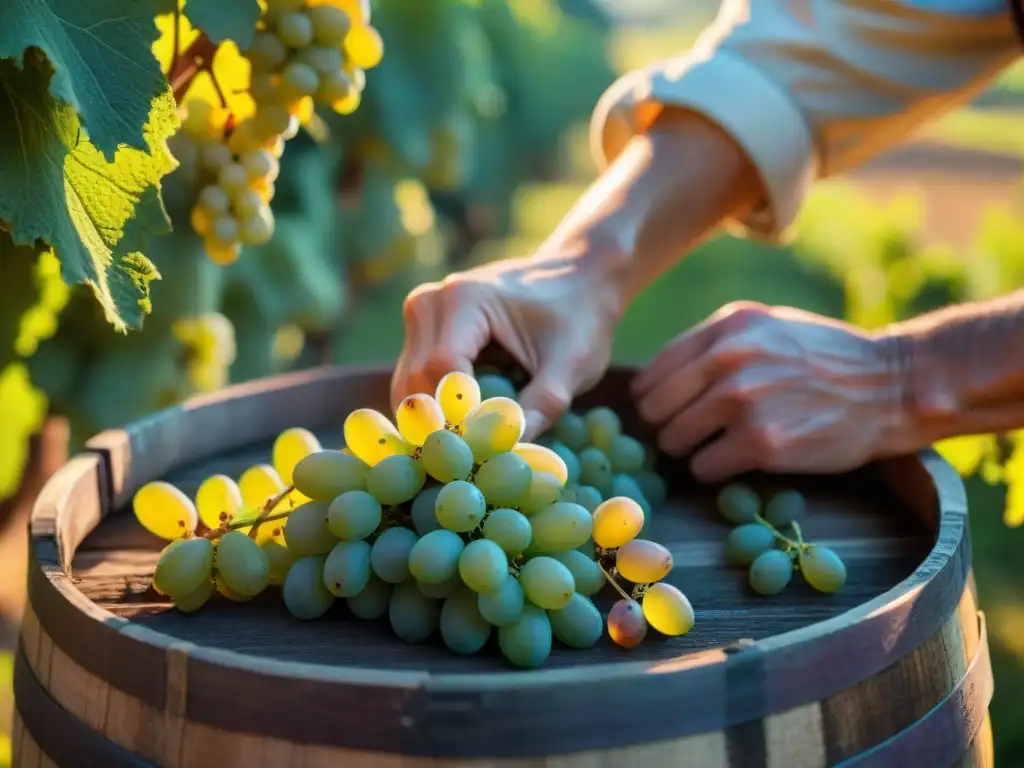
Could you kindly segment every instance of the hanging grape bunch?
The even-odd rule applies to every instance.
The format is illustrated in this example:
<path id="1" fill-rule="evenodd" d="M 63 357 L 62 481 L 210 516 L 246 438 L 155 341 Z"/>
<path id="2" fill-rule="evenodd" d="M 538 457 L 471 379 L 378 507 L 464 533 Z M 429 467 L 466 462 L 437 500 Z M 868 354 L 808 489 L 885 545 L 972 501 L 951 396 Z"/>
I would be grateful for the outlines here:
<path id="1" fill-rule="evenodd" d="M 201 185 L 191 217 L 193 228 L 204 240 L 208 257 L 217 264 L 228 265 L 238 259 L 243 245 L 263 245 L 274 236 L 274 219 L 270 206 L 285 142 L 297 135 L 302 118 L 311 114 L 315 104 L 349 115 L 358 108 L 365 83 L 364 70 L 378 65 L 383 55 L 383 43 L 378 32 L 369 23 L 369 16 L 361 2 L 346 3 L 347 11 L 332 5 L 309 5 L 303 0 L 269 0 L 252 42 L 243 52 L 251 67 L 249 93 L 256 107 L 252 115 L 238 121 L 228 108 L 197 99 L 186 101 L 183 132 L 198 145 Z"/>
<path id="2" fill-rule="evenodd" d="M 589 648 L 599 641 L 607 623 L 591 598 L 609 584 L 622 596 L 607 618 L 608 635 L 619 645 L 632 648 L 646 636 L 648 625 L 668 636 L 684 635 L 694 624 L 693 608 L 681 591 L 661 581 L 673 569 L 672 555 L 658 543 L 637 538 L 647 523 L 649 504 L 634 480 L 633 497 L 613 495 L 619 471 L 648 472 L 643 444 L 615 451 L 610 446 L 626 437 L 602 408 L 581 417 L 568 414 L 544 440 L 551 446 L 521 442 L 525 418 L 508 381 L 453 372 L 441 381 L 434 396 L 415 394 L 402 401 L 393 421 L 373 409 L 356 409 L 344 420 L 345 449 L 324 449 L 314 435 L 299 427 L 284 431 L 276 439 L 270 464 L 255 464 L 237 480 L 217 474 L 203 482 L 193 500 L 165 481 L 149 483 L 136 494 L 133 507 L 141 524 L 170 542 L 161 554 L 152 585 L 186 613 L 200 609 L 216 592 L 231 600 L 247 600 L 277 584 L 286 608 L 296 619 L 311 620 L 324 615 L 339 598 L 361 619 L 387 618 L 394 632 L 406 642 L 423 642 L 438 632 L 446 646 L 457 654 L 477 654 L 495 633 L 503 657 L 518 667 L 537 667 L 548 659 L 554 638 L 572 648 Z M 597 440 L 628 460 L 608 461 L 607 474 L 585 474 L 581 461 L 555 434 L 566 436 L 566 424 L 585 427 L 569 440 L 584 451 L 590 445 L 589 424 Z M 589 478 L 595 486 L 576 484 Z"/>
<path id="3" fill-rule="evenodd" d="M 722 488 L 717 498 L 717 507 L 722 516 L 735 527 L 728 536 L 725 546 L 726 556 L 734 564 L 747 566 L 749 584 L 755 592 L 767 596 L 779 594 L 789 585 L 795 571 L 799 571 L 810 586 L 820 592 L 833 594 L 844 586 L 847 576 L 846 565 L 832 549 L 804 540 L 799 520 L 805 514 L 806 502 L 802 495 L 792 490 L 783 491 L 773 496 L 764 507 L 762 516 L 761 499 L 757 493 L 746 485 L 735 483 Z M 784 535 L 781 530 L 792 529 L 793 538 Z"/>

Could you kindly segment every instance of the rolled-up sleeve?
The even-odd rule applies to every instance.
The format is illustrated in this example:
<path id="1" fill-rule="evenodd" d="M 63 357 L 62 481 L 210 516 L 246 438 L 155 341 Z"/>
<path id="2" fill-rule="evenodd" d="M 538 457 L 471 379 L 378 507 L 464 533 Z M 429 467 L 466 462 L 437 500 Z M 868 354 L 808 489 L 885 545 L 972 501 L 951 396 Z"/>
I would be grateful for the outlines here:
<path id="1" fill-rule="evenodd" d="M 592 120 L 592 146 L 599 166 L 608 165 L 634 136 L 647 130 L 666 106 L 680 107 L 700 114 L 719 125 L 744 150 L 759 173 L 765 193 L 763 203 L 740 224 L 752 234 L 777 240 L 795 217 L 811 181 L 841 172 L 865 161 L 905 139 L 924 122 L 975 97 L 1021 52 L 1004 0 L 724 0 L 720 14 L 689 52 L 624 75 L 601 97 Z"/>

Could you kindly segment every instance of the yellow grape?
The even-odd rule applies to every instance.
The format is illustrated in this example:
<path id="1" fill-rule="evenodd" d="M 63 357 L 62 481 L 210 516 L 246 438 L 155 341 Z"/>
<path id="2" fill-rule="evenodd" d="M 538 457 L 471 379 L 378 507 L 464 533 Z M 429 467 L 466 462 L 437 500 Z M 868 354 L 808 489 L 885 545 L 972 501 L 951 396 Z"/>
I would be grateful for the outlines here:
<path id="1" fill-rule="evenodd" d="M 374 67 L 381 61 L 384 51 L 383 41 L 378 31 L 370 25 L 362 25 L 352 29 L 344 39 L 344 51 L 353 64 L 363 69 L 369 69 Z"/>
<path id="2" fill-rule="evenodd" d="M 243 498 L 238 485 L 232 478 L 223 474 L 215 474 L 204 480 L 197 491 L 195 501 L 200 519 L 207 528 L 216 529 L 232 520 L 244 506 Z"/>
<path id="3" fill-rule="evenodd" d="M 680 636 L 686 634 L 693 627 L 695 619 L 694 611 L 687 597 L 675 587 L 662 581 L 651 585 L 646 591 L 642 599 L 642 609 L 647 622 L 662 634 L 670 636 Z"/>
<path id="4" fill-rule="evenodd" d="M 617 549 L 635 538 L 643 528 L 645 517 L 643 510 L 637 502 L 627 497 L 615 497 L 601 503 L 593 512 L 593 531 L 592 536 L 595 544 L 605 549 Z"/>
<path id="5" fill-rule="evenodd" d="M 215 264 L 221 266 L 227 266 L 236 262 L 240 256 L 241 250 L 241 244 L 237 242 L 226 244 L 222 244 L 209 240 L 204 243 L 205 250 L 210 261 Z"/>
<path id="6" fill-rule="evenodd" d="M 322 449 L 320 442 L 312 432 L 304 428 L 297 427 L 287 429 L 280 433 L 274 443 L 272 451 L 272 459 L 273 465 L 283 483 L 287 486 L 293 484 L 293 472 L 296 465 L 305 457 Z"/>
<path id="7" fill-rule="evenodd" d="M 230 162 L 219 169 L 217 180 L 220 187 L 230 194 L 236 194 L 242 191 L 248 185 L 248 178 L 245 169 L 238 163 Z"/>
<path id="8" fill-rule="evenodd" d="M 484 401 L 465 416 L 461 427 L 462 437 L 470 447 L 477 462 L 483 462 L 497 454 L 511 451 L 521 438 L 525 428 L 524 412 L 516 401 L 505 397 L 494 397 Z"/>
<path id="9" fill-rule="evenodd" d="M 563 486 L 568 482 L 568 470 L 564 461 L 558 454 L 546 447 L 532 443 L 519 443 L 512 448 L 512 452 L 521 458 L 535 472 L 544 472 L 555 476 Z"/>
<path id="10" fill-rule="evenodd" d="M 196 233 L 202 237 L 208 236 L 212 227 L 212 221 L 208 212 L 202 206 L 196 206 L 191 210 L 190 221 L 191 225 Z"/>
<path id="11" fill-rule="evenodd" d="M 200 155 L 203 165 L 211 171 L 218 171 L 222 168 L 232 163 L 233 157 L 232 153 L 226 144 L 220 143 L 212 143 L 200 147 Z"/>
<path id="12" fill-rule="evenodd" d="M 289 570 L 294 562 L 295 558 L 285 544 L 275 540 L 271 540 L 260 545 L 270 565 L 269 585 L 282 585 Z"/>
<path id="13" fill-rule="evenodd" d="M 289 128 L 291 118 L 286 107 L 278 104 L 268 104 L 261 107 L 249 121 L 254 138 L 260 143 L 272 140 L 286 133 Z"/>
<path id="14" fill-rule="evenodd" d="M 440 380 L 435 393 L 435 399 L 439 404 L 448 423 L 456 426 L 462 423 L 468 413 L 479 405 L 481 401 L 480 388 L 474 377 L 468 374 L 456 371 L 447 374 Z"/>
<path id="15" fill-rule="evenodd" d="M 361 102 L 361 93 L 357 90 L 353 89 L 343 98 L 331 103 L 331 108 L 340 115 L 348 115 L 354 113 L 358 108 Z"/>
<path id="16" fill-rule="evenodd" d="M 652 541 L 641 539 L 633 539 L 618 549 L 616 556 L 616 567 L 620 575 L 627 580 L 638 584 L 642 584 L 660 581 L 673 569 L 673 558 L 670 552 L 662 545 Z"/>
<path id="17" fill-rule="evenodd" d="M 133 499 L 133 508 L 138 521 L 149 531 L 160 538 L 173 541 L 194 532 L 198 524 L 198 513 L 191 499 L 177 488 L 169 483 L 162 481 L 155 481 L 146 484 L 137 491 Z"/>
<path id="18" fill-rule="evenodd" d="M 412 448 L 400 434 L 394 425 L 381 413 L 372 409 L 365 408 L 352 411 L 344 422 L 343 430 L 345 442 L 355 456 L 370 466 L 374 466 L 383 459 L 396 454 L 412 454 Z"/>
<path id="19" fill-rule="evenodd" d="M 228 140 L 228 145 L 233 153 L 240 156 L 257 149 L 261 147 L 265 139 L 259 134 L 253 117 L 237 125 Z M 260 106 L 260 112 L 270 108 L 269 106 Z M 276 85 L 271 85 L 274 93 L 276 95 Z M 257 89 L 261 88 L 257 84 Z"/>
<path id="20" fill-rule="evenodd" d="M 220 187 L 216 185 L 207 185 L 198 193 L 197 204 L 209 214 L 217 214 L 228 213 L 230 206 L 230 198 L 226 192 Z"/>
<path id="21" fill-rule="evenodd" d="M 242 221 L 257 214 L 263 206 L 263 198 L 257 190 L 250 188 L 246 188 L 236 192 L 233 201 L 233 211 L 240 221 Z"/>
<path id="22" fill-rule="evenodd" d="M 263 245 L 272 239 L 274 231 L 274 219 L 267 206 L 261 205 L 255 214 L 244 218 L 240 220 L 238 232 L 239 241 L 248 245 Z"/>
<path id="23" fill-rule="evenodd" d="M 415 446 L 422 446 L 431 433 L 444 429 L 445 423 L 445 416 L 440 406 L 434 398 L 427 394 L 414 394 L 405 398 L 400 404 L 396 412 L 396 418 L 398 430 L 402 437 L 411 444 Z"/>
<path id="24" fill-rule="evenodd" d="M 831 549 L 817 545 L 811 545 L 808 549 L 802 550 L 799 554 L 798 559 L 801 572 L 808 583 L 816 590 L 826 593 L 833 593 L 838 591 L 844 586 L 847 576 L 847 569 L 841 558 Z"/>
<path id="25" fill-rule="evenodd" d="M 237 222 L 233 217 L 226 215 L 220 215 L 213 220 L 209 237 L 211 241 L 219 245 L 223 245 L 227 246 L 233 244 L 237 241 L 238 233 L 238 226 Z"/>
<path id="26" fill-rule="evenodd" d="M 266 464 L 258 464 L 247 469 L 240 478 L 238 484 L 245 505 L 258 513 L 269 499 L 282 491 L 287 487 L 273 466 Z"/>

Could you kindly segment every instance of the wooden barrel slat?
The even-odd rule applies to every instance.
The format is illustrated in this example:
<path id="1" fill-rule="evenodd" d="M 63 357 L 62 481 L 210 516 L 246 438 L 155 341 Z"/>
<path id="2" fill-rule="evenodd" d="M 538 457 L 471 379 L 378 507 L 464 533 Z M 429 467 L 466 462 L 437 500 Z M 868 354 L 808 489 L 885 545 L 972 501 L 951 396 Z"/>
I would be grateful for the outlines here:
<path id="1" fill-rule="evenodd" d="M 821 596 L 797 579 L 779 598 L 751 597 L 743 570 L 724 567 L 723 542 L 728 528 L 712 511 L 714 494 L 670 462 L 661 468 L 672 484 L 670 501 L 653 518 L 653 536 L 673 550 L 677 566 L 667 579 L 685 591 L 696 608 L 697 624 L 684 638 L 651 637 L 629 652 L 605 642 L 585 653 L 557 647 L 545 669 L 511 672 L 492 649 L 471 658 L 455 657 L 436 643 L 413 647 L 398 640 L 384 623 L 352 620 L 339 605 L 318 622 L 295 622 L 272 595 L 179 615 L 146 588 L 161 544 L 136 524 L 130 512 L 130 496 L 149 479 L 168 478 L 189 494 L 213 471 L 234 475 L 269 458 L 272 438 L 287 426 L 314 428 L 327 446 L 340 446 L 342 417 L 355 407 L 387 408 L 387 370 L 331 368 L 231 388 L 96 437 L 49 482 L 33 512 L 29 607 L 22 632 L 21 681 L 32 679 L 63 715 L 147 764 L 166 766 L 302 765 L 619 766 L 650 763 L 683 766 L 820 766 L 891 758 L 941 720 L 952 732 L 930 744 L 939 761 L 989 768 L 991 736 L 986 716 L 991 679 L 971 571 L 965 494 L 956 472 L 931 451 L 830 478 L 752 477 L 761 489 L 795 486 L 806 493 L 812 513 L 803 526 L 807 537 L 833 546 L 848 563 L 849 581 L 840 594 Z M 70 759 L 22 717 L 15 764 L 20 767 Z M 617 369 L 583 403 L 625 404 L 629 370 Z M 947 714 L 959 700 L 969 712 L 961 722 Z M 623 417 L 631 431 L 644 429 L 627 409 Z"/>

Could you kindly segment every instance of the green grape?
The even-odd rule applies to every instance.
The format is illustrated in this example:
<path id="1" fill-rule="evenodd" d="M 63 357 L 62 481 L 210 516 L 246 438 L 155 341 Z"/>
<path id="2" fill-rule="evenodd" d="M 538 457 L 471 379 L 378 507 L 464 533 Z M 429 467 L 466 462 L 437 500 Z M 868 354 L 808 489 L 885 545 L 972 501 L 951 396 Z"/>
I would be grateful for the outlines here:
<path id="1" fill-rule="evenodd" d="M 571 648 L 582 649 L 593 647 L 599 639 L 603 631 L 604 620 L 601 614 L 590 599 L 582 594 L 576 592 L 564 608 L 547 612 L 553 634 L 560 641 Z"/>
<path id="2" fill-rule="evenodd" d="M 775 538 L 771 531 L 760 523 L 755 522 L 740 525 L 731 530 L 727 538 L 725 546 L 726 556 L 731 562 L 742 565 L 750 565 L 763 552 L 772 548 Z"/>
<path id="3" fill-rule="evenodd" d="M 214 579 L 214 587 L 216 591 L 226 598 L 235 602 L 247 602 L 253 598 L 243 596 L 230 589 L 219 574 L 215 574 Z"/>
<path id="4" fill-rule="evenodd" d="M 581 545 L 590 538 L 593 530 L 593 517 L 584 507 L 574 503 L 558 502 L 536 514 L 530 520 L 533 530 L 531 549 L 538 553 L 548 554 L 573 549 Z"/>
<path id="5" fill-rule="evenodd" d="M 483 519 L 486 511 L 486 503 L 482 492 L 474 485 L 465 481 L 454 481 L 444 486 L 437 497 L 435 511 L 438 522 L 446 529 L 459 533 L 471 531 L 478 527 Z"/>
<path id="6" fill-rule="evenodd" d="M 441 609 L 441 603 L 437 600 L 428 598 L 419 591 L 414 583 L 407 581 L 394 587 L 390 600 L 388 610 L 389 620 L 393 630 L 404 642 L 415 643 L 422 642 L 428 639 L 438 627 Z"/>
<path id="7" fill-rule="evenodd" d="M 263 245 L 271 240 L 274 232 L 274 220 L 269 208 L 262 204 L 257 212 L 240 220 L 238 224 L 238 241 L 245 245 Z"/>
<path id="8" fill-rule="evenodd" d="M 382 505 L 393 506 L 410 501 L 421 491 L 425 482 L 425 472 L 419 462 L 410 456 L 401 454 L 386 457 L 370 468 L 367 478 L 367 489 Z"/>
<path id="9" fill-rule="evenodd" d="M 640 644 L 646 636 L 647 630 L 647 622 L 640 604 L 631 600 L 618 600 L 613 606 L 607 618 L 607 626 L 611 639 L 618 645 L 625 648 L 633 648 Z"/>
<path id="10" fill-rule="evenodd" d="M 238 223 L 232 216 L 226 215 L 218 215 L 212 222 L 208 237 L 214 242 L 220 245 L 229 246 L 235 243 L 238 238 Z"/>
<path id="11" fill-rule="evenodd" d="M 354 615 L 365 620 L 372 620 L 380 618 L 387 614 L 393 589 L 392 585 L 376 577 L 371 575 L 366 587 L 357 594 L 346 599 L 346 604 Z"/>
<path id="12" fill-rule="evenodd" d="M 552 433 L 557 440 L 565 445 L 571 450 L 577 453 L 586 447 L 589 439 L 585 422 L 582 416 L 567 410 L 553 426 Z"/>
<path id="13" fill-rule="evenodd" d="M 409 570 L 414 578 L 424 583 L 437 584 L 446 581 L 457 574 L 459 559 L 464 548 L 463 539 L 450 530 L 440 529 L 426 534 L 417 541 L 410 551 L 409 562 Z"/>
<path id="14" fill-rule="evenodd" d="M 246 58 L 249 60 L 253 73 L 267 73 L 276 72 L 286 59 L 288 52 L 286 46 L 274 35 L 260 31 L 256 31 L 251 44 L 245 51 Z"/>
<path id="15" fill-rule="evenodd" d="M 272 450 L 272 463 L 280 478 L 286 486 L 293 484 L 294 480 L 293 473 L 298 463 L 310 455 L 323 450 L 322 446 L 314 434 L 306 429 L 297 427 L 285 430 L 279 434 L 274 443 Z"/>
<path id="16" fill-rule="evenodd" d="M 647 517 L 650 517 L 650 504 L 643 494 L 639 485 L 632 476 L 622 474 L 613 474 L 610 488 L 610 492 L 613 497 L 616 496 L 629 498 L 637 502 L 641 507 Z"/>
<path id="17" fill-rule="evenodd" d="M 198 588 L 189 593 L 176 598 L 172 598 L 175 607 L 180 611 L 186 613 L 192 613 L 197 611 L 206 604 L 215 591 L 213 580 L 206 580 L 200 584 Z"/>
<path id="18" fill-rule="evenodd" d="M 516 401 L 509 398 L 498 397 L 482 401 L 479 405 L 467 414 L 461 426 L 462 437 L 470 448 L 476 462 L 483 462 L 499 453 L 511 451 L 521 438 L 525 427 L 525 418 L 522 410 Z"/>
<path id="19" fill-rule="evenodd" d="M 695 621 L 694 611 L 687 597 L 673 585 L 661 582 L 649 586 L 642 599 L 642 609 L 647 622 L 657 631 L 668 636 L 681 636 L 690 631 Z"/>
<path id="20" fill-rule="evenodd" d="M 670 573 L 674 565 L 671 553 L 661 544 L 643 539 L 633 539 L 620 547 L 616 553 L 616 568 L 622 577 L 637 584 L 658 582 Z"/>
<path id="21" fill-rule="evenodd" d="M 589 443 L 606 453 L 610 451 L 612 443 L 615 437 L 621 434 L 622 428 L 621 419 L 610 407 L 601 406 L 592 409 L 585 414 L 583 418 L 587 433 Z"/>
<path id="22" fill-rule="evenodd" d="M 269 566 L 268 584 L 273 585 L 282 585 L 295 560 L 295 558 L 286 546 L 275 540 L 270 540 L 263 543 L 261 547 L 267 559 Z"/>
<path id="23" fill-rule="evenodd" d="M 597 549 L 592 538 L 576 549 L 580 552 L 590 559 L 595 560 L 597 559 Z"/>
<path id="24" fill-rule="evenodd" d="M 309 8 L 309 15 L 314 31 L 314 39 L 319 45 L 332 47 L 336 51 L 350 30 L 351 24 L 349 17 L 343 10 L 329 5 L 322 5 Z"/>
<path id="25" fill-rule="evenodd" d="M 401 583 L 410 577 L 409 562 L 412 549 L 419 539 L 415 533 L 408 528 L 400 527 L 393 527 L 382 532 L 374 542 L 371 551 L 371 566 L 375 574 L 385 582 L 393 584 Z"/>
<path id="26" fill-rule="evenodd" d="M 384 415 L 372 409 L 364 409 L 352 411 L 344 422 L 344 438 L 347 446 L 354 455 L 372 467 L 388 456 L 403 454 L 410 455 L 414 449 L 402 438 L 397 429 Z"/>
<path id="27" fill-rule="evenodd" d="M 396 412 L 396 422 L 400 434 L 410 444 L 416 446 L 422 446 L 430 434 L 445 429 L 445 416 L 440 406 L 434 398 L 427 394 L 421 394 L 408 395 L 400 404 Z"/>
<path id="28" fill-rule="evenodd" d="M 561 442 L 555 441 L 549 447 L 562 461 L 566 468 L 567 478 L 566 483 L 573 485 L 578 484 L 581 468 L 579 459 L 575 453 Z"/>
<path id="29" fill-rule="evenodd" d="M 472 451 L 459 435 L 443 429 L 430 434 L 423 444 L 420 461 L 427 473 L 435 479 L 443 483 L 449 483 L 455 480 L 465 480 L 472 471 L 473 461 Z"/>
<path id="30" fill-rule="evenodd" d="M 338 541 L 328 527 L 329 505 L 320 501 L 312 501 L 301 505 L 293 510 L 286 520 L 284 528 L 284 538 L 290 552 L 297 557 L 303 557 L 328 553 Z"/>
<path id="31" fill-rule="evenodd" d="M 242 510 L 244 505 L 241 493 L 238 486 L 232 478 L 222 474 L 215 474 L 204 480 L 196 492 L 195 506 L 197 510 L 199 518 L 206 527 L 213 530 L 231 522 Z"/>
<path id="32" fill-rule="evenodd" d="M 462 424 L 467 414 L 481 404 L 481 394 L 479 384 L 471 375 L 457 371 L 446 374 L 440 381 L 435 392 L 435 399 L 440 405 L 448 423 L 455 426 Z"/>
<path id="33" fill-rule="evenodd" d="M 441 525 L 437 520 L 435 509 L 436 505 L 436 500 L 443 486 L 431 486 L 422 490 L 413 501 L 411 508 L 411 519 L 416 532 L 419 536 L 423 536 L 432 531 L 440 529 Z"/>
<path id="34" fill-rule="evenodd" d="M 248 536 L 238 531 L 232 531 L 222 536 L 216 549 L 216 566 L 220 576 L 229 588 L 243 597 L 253 597 L 261 593 L 269 584 L 270 564 L 264 552 L 258 544 Z"/>
<path id="35" fill-rule="evenodd" d="M 228 194 L 218 186 L 214 185 L 208 185 L 200 190 L 197 197 L 197 204 L 210 214 L 217 214 L 226 213 L 230 207 L 230 198 Z"/>
<path id="36" fill-rule="evenodd" d="M 365 539 L 373 533 L 381 523 L 382 515 L 382 504 L 369 492 L 361 490 L 353 490 L 340 495 L 328 506 L 328 528 L 334 536 L 343 541 L 353 541 Z"/>
<path id="37" fill-rule="evenodd" d="M 440 612 L 439 623 L 440 634 L 445 645 L 453 652 L 460 655 L 474 655 L 483 648 L 490 636 L 492 627 L 481 614 L 477 605 L 477 594 L 462 586 L 446 598 Z"/>
<path id="38" fill-rule="evenodd" d="M 220 143 L 212 143 L 204 145 L 200 149 L 200 157 L 203 166 L 210 171 L 219 172 L 221 168 L 233 162 L 233 154 L 226 144 Z"/>
<path id="39" fill-rule="evenodd" d="M 334 605 L 335 597 L 327 588 L 324 582 L 324 568 L 326 557 L 321 555 L 315 555 L 298 558 L 289 571 L 282 588 L 282 596 L 286 609 L 294 617 L 301 620 L 312 620 L 322 616 Z"/>
<path id="40" fill-rule="evenodd" d="M 558 500 L 564 502 L 576 503 L 576 494 L 574 486 L 565 486 L 562 490 L 561 494 Z"/>
<path id="41" fill-rule="evenodd" d="M 524 515 L 512 509 L 504 508 L 499 508 L 491 511 L 487 516 L 483 525 L 483 533 L 486 538 L 494 542 L 510 557 L 514 557 L 525 551 L 532 541 L 532 527 L 530 522 Z"/>
<path id="42" fill-rule="evenodd" d="M 646 518 L 644 511 L 636 501 L 627 497 L 614 497 L 601 503 L 593 512 L 593 539 L 596 544 L 605 549 L 617 549 L 638 536 L 644 525 Z"/>
<path id="43" fill-rule="evenodd" d="M 551 625 L 546 613 L 535 605 L 525 604 L 520 619 L 513 624 L 503 626 L 498 629 L 499 646 L 502 654 L 510 663 L 521 668 L 535 668 L 543 665 L 550 655 L 552 643 L 552 634 Z"/>
<path id="44" fill-rule="evenodd" d="M 240 164 L 234 163 L 230 163 L 220 168 L 218 172 L 217 181 L 219 186 L 231 195 L 241 191 L 247 186 L 249 180 L 244 168 Z"/>
<path id="45" fill-rule="evenodd" d="M 580 465 L 580 482 L 584 485 L 588 485 L 600 490 L 609 488 L 612 480 L 611 464 L 606 455 L 602 450 L 593 445 L 582 450 L 579 455 Z"/>
<path id="46" fill-rule="evenodd" d="M 261 147 L 247 152 L 241 157 L 240 161 L 248 176 L 250 181 L 259 181 L 264 180 L 271 181 L 275 180 L 279 172 L 279 165 L 277 160 L 269 150 Z M 314 450 L 320 450 L 319 443 Z M 294 430 L 286 430 L 285 434 Z M 312 434 L 305 430 L 300 431 Z"/>
<path id="47" fill-rule="evenodd" d="M 760 594 L 768 596 L 780 594 L 790 582 L 793 572 L 792 562 L 789 554 L 777 549 L 771 549 L 759 554 L 750 567 L 748 577 L 751 588 Z"/>
<path id="48" fill-rule="evenodd" d="M 531 516 L 559 501 L 564 489 L 557 477 L 548 473 L 538 472 L 533 472 L 530 487 L 526 498 L 522 500 L 519 506 L 524 515 Z"/>
<path id="49" fill-rule="evenodd" d="M 605 586 L 606 581 L 598 562 L 578 550 L 574 549 L 551 555 L 557 560 L 567 567 L 573 576 L 576 592 L 583 595 L 588 596 L 596 594 Z"/>
<path id="50" fill-rule="evenodd" d="M 279 92 L 283 101 L 290 103 L 312 95 L 316 92 L 319 84 L 319 78 L 317 72 L 309 65 L 296 61 L 292 61 L 285 66 L 280 75 Z"/>
<path id="51" fill-rule="evenodd" d="M 808 584 L 818 591 L 825 593 L 834 593 L 838 591 L 844 586 L 847 576 L 847 569 L 841 558 L 831 549 L 818 545 L 810 545 L 807 549 L 801 550 L 798 557 L 800 570 Z"/>
<path id="52" fill-rule="evenodd" d="M 460 577 L 456 571 L 452 577 L 442 582 L 436 583 L 427 583 L 416 580 L 415 583 L 420 592 L 425 596 L 434 599 L 444 599 L 454 592 L 455 590 L 464 586 Z"/>
<path id="53" fill-rule="evenodd" d="M 214 546 L 210 540 L 203 538 L 190 538 L 173 542 L 164 549 L 159 558 L 153 577 L 153 583 L 160 593 L 173 597 L 186 595 L 198 589 L 203 582 L 211 580 L 214 560 Z"/>
<path id="54" fill-rule="evenodd" d="M 608 456 L 614 472 L 627 474 L 637 472 L 642 469 L 646 455 L 644 445 L 631 436 L 620 434 L 613 438 L 608 451 Z"/>
<path id="55" fill-rule="evenodd" d="M 760 497 L 746 485 L 734 483 L 724 487 L 717 496 L 717 507 L 722 516 L 731 523 L 735 525 L 754 522 L 761 509 Z"/>
<path id="56" fill-rule="evenodd" d="M 466 545 L 460 556 L 458 566 L 459 573 L 464 583 L 476 593 L 492 593 L 498 590 L 508 575 L 508 558 L 500 546 L 488 538 L 473 540 Z"/>
<path id="57" fill-rule="evenodd" d="M 529 492 L 532 481 L 533 473 L 525 461 L 514 453 L 500 453 L 481 464 L 475 475 L 474 483 L 483 494 L 487 504 L 494 506 L 518 506 Z"/>
<path id="58" fill-rule="evenodd" d="M 143 485 L 133 497 L 133 509 L 137 519 L 148 531 L 165 540 L 174 540 L 194 532 L 198 524 L 199 515 L 193 502 L 175 486 L 163 481 L 154 481 Z"/>
<path id="59" fill-rule="evenodd" d="M 341 541 L 332 549 L 325 562 L 324 569 L 324 582 L 329 591 L 337 597 L 351 597 L 362 591 L 368 583 L 371 575 L 370 557 L 371 545 L 364 541 Z"/>
<path id="60" fill-rule="evenodd" d="M 516 623 L 522 616 L 525 599 L 522 588 L 517 578 L 507 578 L 496 592 L 488 594 L 479 593 L 477 603 L 478 609 L 486 621 L 497 627 L 507 626 Z"/>
<path id="61" fill-rule="evenodd" d="M 322 104 L 332 105 L 349 97 L 352 93 L 353 86 L 351 81 L 344 72 L 339 69 L 322 72 L 317 90 L 313 99 Z"/>
<path id="62" fill-rule="evenodd" d="M 277 35 L 285 46 L 292 49 L 300 49 L 309 45 L 313 39 L 313 24 L 309 16 L 299 11 L 292 11 L 281 15 L 277 20 L 276 27 Z"/>
<path id="63" fill-rule="evenodd" d="M 483 374 L 477 380 L 479 385 L 482 401 L 496 397 L 502 397 L 512 399 L 516 399 L 518 393 L 513 384 L 506 378 L 502 376 L 494 374 Z"/>
<path id="64" fill-rule="evenodd" d="M 775 527 L 784 527 L 803 517 L 806 510 L 806 502 L 804 496 L 795 490 L 784 490 L 773 496 L 765 506 L 763 517 Z"/>
<path id="65" fill-rule="evenodd" d="M 576 498 L 576 502 L 592 513 L 599 507 L 603 500 L 601 492 L 592 486 L 584 485 L 580 485 L 575 488 Z"/>
<path id="66" fill-rule="evenodd" d="M 533 472 L 544 472 L 555 476 L 563 486 L 568 480 L 568 470 L 564 462 L 559 455 L 552 450 L 543 446 L 532 443 L 519 443 L 512 449 L 514 454 L 523 459 Z"/>
<path id="67" fill-rule="evenodd" d="M 337 450 L 321 450 L 302 458 L 293 468 L 293 482 L 297 490 L 309 498 L 328 503 L 347 491 L 365 490 L 369 468 L 367 464 L 354 456 Z"/>
<path id="68" fill-rule="evenodd" d="M 235 215 L 240 222 L 257 215 L 264 205 L 263 200 L 259 192 L 252 188 L 240 190 L 233 198 L 232 209 Z"/>
<path id="69" fill-rule="evenodd" d="M 559 561 L 551 557 L 539 556 L 525 562 L 520 570 L 519 580 L 525 596 L 531 603 L 547 610 L 556 610 L 566 606 L 575 590 L 575 582 L 571 571 Z"/>
<path id="70" fill-rule="evenodd" d="M 668 495 L 668 490 L 666 482 L 657 474 L 650 470 L 642 470 L 632 475 L 643 495 L 652 506 L 656 507 L 664 503 Z"/>

